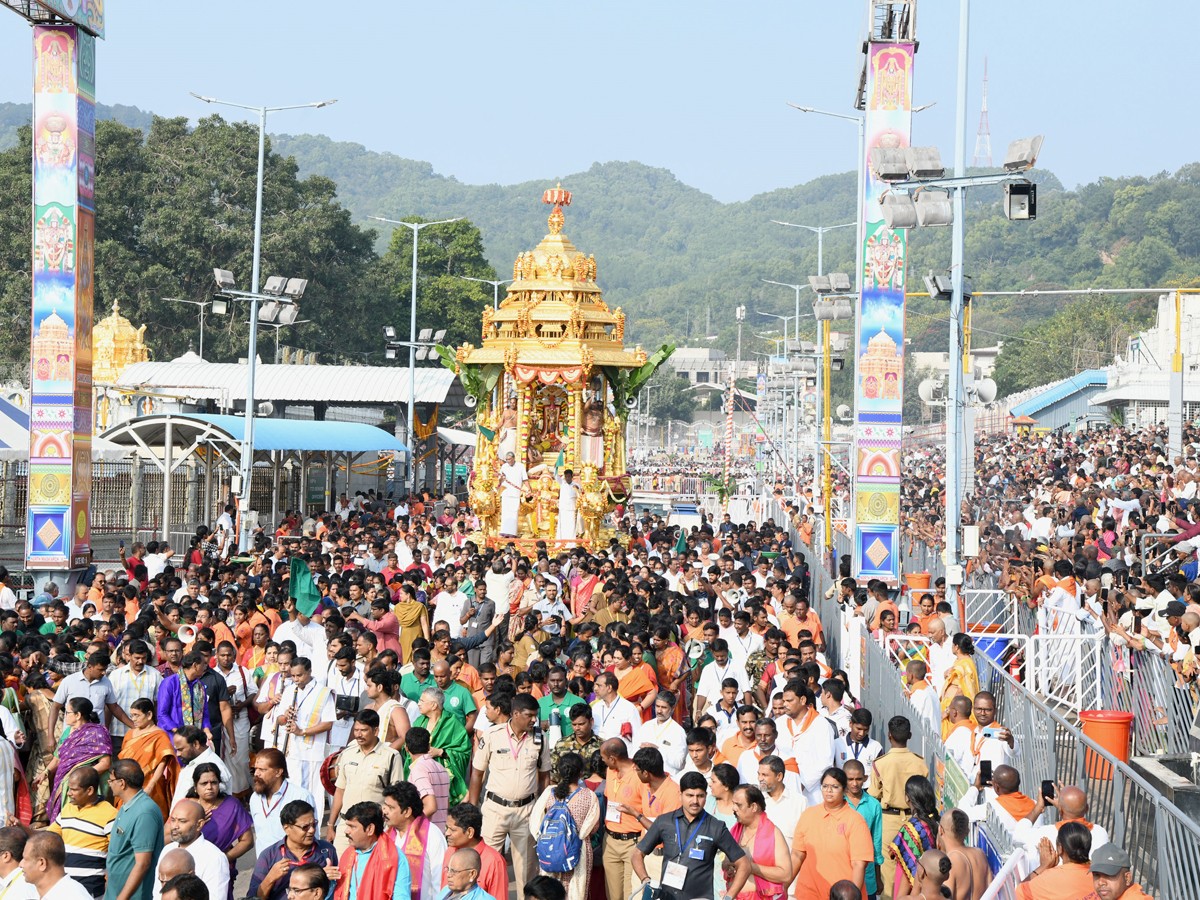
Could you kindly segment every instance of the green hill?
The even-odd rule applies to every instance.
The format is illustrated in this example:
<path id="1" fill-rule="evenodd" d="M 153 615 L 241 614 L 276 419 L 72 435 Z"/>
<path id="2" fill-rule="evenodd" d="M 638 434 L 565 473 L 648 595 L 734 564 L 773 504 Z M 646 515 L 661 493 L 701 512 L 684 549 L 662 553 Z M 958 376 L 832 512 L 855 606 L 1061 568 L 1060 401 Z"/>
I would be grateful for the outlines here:
<path id="1" fill-rule="evenodd" d="M 544 180 L 514 185 L 471 185 L 437 173 L 430 164 L 315 135 L 275 135 L 271 150 L 294 158 L 300 177 L 324 176 L 336 183 L 337 197 L 356 225 L 376 228 L 376 251 L 384 252 L 386 233 L 368 220 L 369 215 L 436 217 L 465 216 L 481 230 L 487 260 L 506 278 L 517 253 L 534 245 L 544 232 L 545 210 L 538 202 L 541 191 L 559 181 L 576 195 L 567 215 L 566 231 L 579 248 L 596 256 L 606 299 L 630 314 L 630 339 L 649 345 L 668 338 L 683 343 L 701 338 L 709 316 L 717 345 L 732 351 L 737 336 L 731 308 L 739 304 L 776 313 L 790 313 L 795 295 L 760 279 L 803 282 L 817 270 L 816 238 L 810 233 L 773 224 L 773 219 L 828 226 L 854 218 L 855 173 L 831 174 L 734 203 L 723 203 L 679 181 L 671 172 L 632 161 L 597 163 L 583 173 L 548 173 Z M 1069 191 L 1049 172 L 1034 172 L 1039 188 L 1039 219 L 1026 223 L 1010 223 L 999 213 L 999 188 L 981 189 L 969 196 L 966 266 L 976 290 L 1130 287 L 1190 284 L 1200 278 L 1200 224 L 1194 214 L 1200 192 L 1200 162 L 1170 175 L 1107 178 Z M 975 342 L 1037 345 L 1037 327 L 1068 305 L 1062 298 L 986 298 L 975 303 Z M 944 270 L 949 260 L 949 229 L 925 229 L 910 234 L 910 285 L 922 291 L 920 276 L 932 269 Z M 914 298 L 907 331 L 913 349 L 940 349 L 946 342 L 946 307 Z M 1119 325 L 1145 321 L 1149 309 L 1145 299 L 1089 299 L 1085 305 L 1111 307 L 1119 322 L 1096 344 L 1096 363 L 1120 344 Z M 826 235 L 825 271 L 853 271 L 853 228 Z M 16 127 L 28 121 L 29 105 L 0 103 L 0 148 L 14 139 Z M 1031 377 L 1053 376 L 1079 354 L 1047 352 L 1041 361 L 1030 358 Z M 146 131 L 152 116 L 133 107 L 101 107 L 100 115 Z M 767 346 L 752 333 L 778 327 L 779 321 L 751 316 L 744 334 L 744 353 Z"/>

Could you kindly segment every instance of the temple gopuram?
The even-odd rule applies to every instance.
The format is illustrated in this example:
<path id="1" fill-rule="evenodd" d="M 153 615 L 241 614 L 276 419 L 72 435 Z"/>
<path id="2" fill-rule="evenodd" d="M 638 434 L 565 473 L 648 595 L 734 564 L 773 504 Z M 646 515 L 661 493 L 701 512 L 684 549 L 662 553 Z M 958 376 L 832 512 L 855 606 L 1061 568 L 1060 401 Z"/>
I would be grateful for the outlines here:
<path id="1" fill-rule="evenodd" d="M 542 201 L 551 206 L 547 234 L 534 249 L 518 254 L 507 294 L 496 310 L 483 310 L 481 347 L 465 344 L 454 353 L 443 351 L 443 361 L 457 372 L 476 411 L 478 437 L 470 486 L 470 507 L 479 516 L 483 541 L 491 547 L 513 542 L 527 549 L 541 539 L 553 546 L 604 546 L 612 536 L 603 519 L 631 496 L 631 480 L 626 471 L 626 422 L 640 389 L 674 348 L 666 345 L 650 356 L 639 346 L 631 350 L 624 346 L 626 319 L 620 308 L 611 311 L 602 298 L 595 257 L 579 251 L 563 232 L 564 213 L 573 196 L 560 186 L 545 192 Z"/>

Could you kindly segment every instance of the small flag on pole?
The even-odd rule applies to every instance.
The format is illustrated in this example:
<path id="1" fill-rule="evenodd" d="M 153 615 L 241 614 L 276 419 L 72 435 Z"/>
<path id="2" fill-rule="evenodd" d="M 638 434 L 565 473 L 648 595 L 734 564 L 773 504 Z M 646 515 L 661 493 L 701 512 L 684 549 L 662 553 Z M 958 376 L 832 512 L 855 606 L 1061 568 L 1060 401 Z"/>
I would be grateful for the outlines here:
<path id="1" fill-rule="evenodd" d="M 290 562 L 289 581 L 289 597 L 297 601 L 297 611 L 307 617 L 311 616 L 320 603 L 320 594 L 314 582 L 306 560 L 293 555 Z"/>

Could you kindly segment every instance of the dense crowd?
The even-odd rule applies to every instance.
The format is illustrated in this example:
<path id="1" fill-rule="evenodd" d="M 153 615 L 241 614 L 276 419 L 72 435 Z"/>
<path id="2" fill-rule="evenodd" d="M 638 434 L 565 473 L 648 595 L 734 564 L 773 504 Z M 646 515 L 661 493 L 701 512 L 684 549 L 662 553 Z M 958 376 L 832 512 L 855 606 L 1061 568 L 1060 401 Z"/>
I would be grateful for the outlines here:
<path id="1" fill-rule="evenodd" d="M 1196 648 L 1200 643 L 1200 588 L 1196 550 L 1200 547 L 1200 507 L 1196 502 L 1200 475 L 1200 433 L 1185 427 L 1182 453 L 1168 459 L 1166 426 L 1139 429 L 1111 426 L 1075 433 L 1030 434 L 981 437 L 976 447 L 974 489 L 963 505 L 963 522 L 979 527 L 980 553 L 969 562 L 970 577 L 1014 594 L 1036 611 L 1039 632 L 1065 634 L 1108 634 L 1117 644 L 1158 652 L 1169 658 L 1181 681 L 1196 680 Z M 934 449 L 907 454 L 903 503 L 908 538 L 938 550 L 944 543 L 944 454 Z"/>
<path id="2" fill-rule="evenodd" d="M 251 551 L 237 552 L 231 506 L 184 549 L 139 542 L 64 598 L 53 587 L 27 601 L 0 586 L 0 806 L 0 898 L 66 900 L 233 900 L 241 874 L 258 900 L 509 898 L 511 877 L 518 897 L 625 900 L 643 884 L 665 900 L 925 896 L 980 897 L 989 876 L 981 852 L 967 845 L 972 809 L 940 810 L 925 760 L 908 750 L 912 711 L 865 709 L 851 693 L 847 675 L 825 657 L 821 620 L 809 606 L 809 562 L 776 524 L 705 520 L 685 535 L 658 519 L 625 520 L 606 549 L 483 548 L 470 539 L 476 522 L 452 497 L 391 503 L 370 494 L 340 498 L 334 512 L 308 518 L 288 513 L 274 534 L 257 534 Z M 1086 801 L 1070 788 L 1025 803 L 1007 765 L 999 764 L 977 798 L 1028 824 L 1042 884 L 1068 876 L 1093 883 L 1103 900 L 1140 895 L 1101 892 L 1101 881 L 1128 882 L 1128 858 L 1083 827 L 1040 830 L 1046 804 L 1057 804 L 1059 823 L 1086 820 Z M 963 683 L 946 706 L 965 769 L 974 772 L 1002 733 L 978 743 L 974 730 L 987 722 L 985 696 Z M 930 677 L 916 660 L 908 672 L 914 695 Z M 884 605 L 887 593 L 873 583 L 864 590 Z"/>

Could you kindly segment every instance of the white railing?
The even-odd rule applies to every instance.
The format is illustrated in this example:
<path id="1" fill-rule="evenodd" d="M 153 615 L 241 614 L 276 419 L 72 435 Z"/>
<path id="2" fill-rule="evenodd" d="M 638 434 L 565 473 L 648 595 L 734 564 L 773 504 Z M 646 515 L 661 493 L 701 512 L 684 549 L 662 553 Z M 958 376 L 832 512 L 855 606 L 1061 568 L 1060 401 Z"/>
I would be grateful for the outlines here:
<path id="1" fill-rule="evenodd" d="M 1038 634 L 1028 638 L 1027 683 L 1031 691 L 1052 703 L 1077 714 L 1081 709 L 1103 709 L 1102 668 L 1106 655 L 1104 651 L 1104 635 L 1058 634 Z"/>

